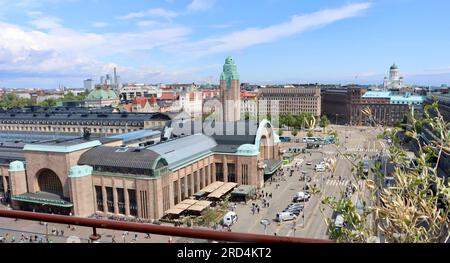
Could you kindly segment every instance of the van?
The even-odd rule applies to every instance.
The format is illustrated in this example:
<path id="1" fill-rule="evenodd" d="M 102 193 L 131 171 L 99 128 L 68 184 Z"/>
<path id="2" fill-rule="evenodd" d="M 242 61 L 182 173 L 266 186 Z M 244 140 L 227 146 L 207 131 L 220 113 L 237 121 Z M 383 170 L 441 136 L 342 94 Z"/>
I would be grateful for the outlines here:
<path id="1" fill-rule="evenodd" d="M 297 217 L 294 213 L 290 212 L 279 212 L 281 213 L 277 213 L 276 216 L 275 220 L 279 222 L 287 221 L 291 220 L 295 220 Z"/>
<path id="2" fill-rule="evenodd" d="M 344 217 L 340 214 L 338 214 L 335 220 L 335 226 L 337 230 L 342 228 L 344 225 Z"/>
<path id="3" fill-rule="evenodd" d="M 315 169 L 317 173 L 318 172 L 325 172 L 325 170 L 326 170 L 324 165 L 316 165 Z"/>
<path id="4" fill-rule="evenodd" d="M 236 213 L 234 212 L 229 212 L 224 216 L 223 221 L 223 225 L 226 226 L 230 226 L 237 222 L 238 217 Z"/>

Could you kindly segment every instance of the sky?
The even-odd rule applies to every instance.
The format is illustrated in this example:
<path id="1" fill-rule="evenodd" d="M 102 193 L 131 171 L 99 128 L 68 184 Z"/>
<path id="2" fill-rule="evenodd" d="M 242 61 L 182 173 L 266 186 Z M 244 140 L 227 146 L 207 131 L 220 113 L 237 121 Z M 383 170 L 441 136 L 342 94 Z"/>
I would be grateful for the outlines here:
<path id="1" fill-rule="evenodd" d="M 283 83 L 381 84 L 391 65 L 396 63 L 405 79 L 406 83 L 422 85 L 450 84 L 450 18 L 448 14 L 450 1 L 441 0 L 258 0 L 15 0 L 0 0 L 0 87 L 15 88 L 56 88 L 59 84 L 71 87 L 83 87 L 83 79 L 92 78 L 99 81 L 101 75 L 111 73 L 116 66 L 123 82 L 150 83 L 217 83 L 226 57 L 231 55 L 236 62 L 242 82 L 262 84 Z"/>

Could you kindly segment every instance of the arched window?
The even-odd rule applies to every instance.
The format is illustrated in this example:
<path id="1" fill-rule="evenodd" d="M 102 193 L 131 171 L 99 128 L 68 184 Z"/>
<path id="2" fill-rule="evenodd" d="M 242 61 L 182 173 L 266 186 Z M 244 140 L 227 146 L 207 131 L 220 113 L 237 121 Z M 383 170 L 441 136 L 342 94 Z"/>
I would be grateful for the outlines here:
<path id="1" fill-rule="evenodd" d="M 60 195 L 58 196 L 63 196 L 63 188 L 61 182 L 56 174 L 51 170 L 47 169 L 44 169 L 39 172 L 37 176 L 38 182 L 39 187 L 41 192 L 45 192 Z"/>

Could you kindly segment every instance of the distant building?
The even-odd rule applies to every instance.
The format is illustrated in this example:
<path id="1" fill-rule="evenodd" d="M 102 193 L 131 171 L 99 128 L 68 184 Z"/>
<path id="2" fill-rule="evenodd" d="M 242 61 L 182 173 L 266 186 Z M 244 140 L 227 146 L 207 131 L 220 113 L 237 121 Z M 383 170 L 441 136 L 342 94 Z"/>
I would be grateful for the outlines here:
<path id="1" fill-rule="evenodd" d="M 316 117 L 321 116 L 321 94 L 319 86 L 309 87 L 296 86 L 298 87 L 286 87 L 288 88 L 270 87 L 259 89 L 258 105 L 260 114 L 264 112 L 270 113 L 271 101 L 279 101 L 279 115 L 285 115 L 289 113 L 293 115 L 298 115 L 302 113 L 309 113 Z M 261 107 L 265 102 L 266 107 Z"/>
<path id="2" fill-rule="evenodd" d="M 389 78 L 386 77 L 385 76 L 383 85 L 384 89 L 389 90 L 400 90 L 403 88 L 405 88 L 404 79 L 402 76 L 400 76 L 399 70 L 395 63 L 390 67 Z"/>
<path id="3" fill-rule="evenodd" d="M 94 91 L 93 91 L 86 97 L 85 102 L 85 107 L 93 108 L 110 107 L 116 107 L 119 105 L 120 101 L 118 95 L 113 91 L 109 85 L 97 85 Z"/>
<path id="4" fill-rule="evenodd" d="M 412 93 L 396 93 L 391 91 L 369 90 L 358 88 L 351 88 L 348 90 L 350 99 L 350 124 L 367 126 L 374 125 L 393 126 L 397 123 L 403 121 L 404 118 L 413 108 L 416 112 L 416 116 L 420 116 L 423 108 L 424 97 L 411 94 Z"/>
<path id="5" fill-rule="evenodd" d="M 337 88 L 329 88 L 321 90 L 321 97 L 322 101 L 321 105 L 322 115 L 327 116 L 331 123 L 344 124 L 349 123 L 349 96 L 348 92 L 347 87 L 341 87 Z"/>
<path id="6" fill-rule="evenodd" d="M 84 90 L 92 91 L 95 87 L 94 82 L 92 79 L 87 79 L 85 80 L 84 81 Z"/>

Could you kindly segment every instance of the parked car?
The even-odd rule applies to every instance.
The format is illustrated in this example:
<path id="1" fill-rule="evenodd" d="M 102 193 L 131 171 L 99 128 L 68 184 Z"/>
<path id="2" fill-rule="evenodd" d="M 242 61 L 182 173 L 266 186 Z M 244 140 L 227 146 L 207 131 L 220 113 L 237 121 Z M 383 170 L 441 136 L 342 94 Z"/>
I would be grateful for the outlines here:
<path id="1" fill-rule="evenodd" d="M 335 220 L 335 225 L 336 229 L 342 229 L 340 228 L 344 227 L 344 217 L 340 214 L 338 214 Z"/>
<path id="2" fill-rule="evenodd" d="M 222 221 L 224 226 L 232 226 L 233 224 L 237 222 L 238 217 L 236 213 L 234 212 L 228 212 L 224 217 Z"/>
<path id="3" fill-rule="evenodd" d="M 302 210 L 300 209 L 293 210 L 289 210 L 285 209 L 284 211 L 283 209 L 283 212 L 292 213 L 297 216 L 299 216 Z"/>
<path id="4" fill-rule="evenodd" d="M 304 204 L 296 203 L 291 203 L 286 207 L 289 208 L 293 208 L 297 207 L 304 208 Z"/>
<path id="5" fill-rule="evenodd" d="M 289 212 L 279 212 L 281 213 L 277 213 L 276 216 L 275 220 L 279 222 L 287 221 L 291 220 L 295 220 L 297 217 L 298 216 L 293 213 Z"/>
<path id="6" fill-rule="evenodd" d="M 308 201 L 310 199 L 311 195 L 307 193 L 303 192 L 299 192 L 294 196 L 293 201 L 293 202 Z"/>
<path id="7" fill-rule="evenodd" d="M 325 169 L 325 165 L 316 165 L 315 170 L 317 172 L 325 172 L 326 168 Z"/>
<path id="8" fill-rule="evenodd" d="M 312 165 L 312 163 L 313 162 L 309 161 L 305 164 L 308 165 Z"/>

